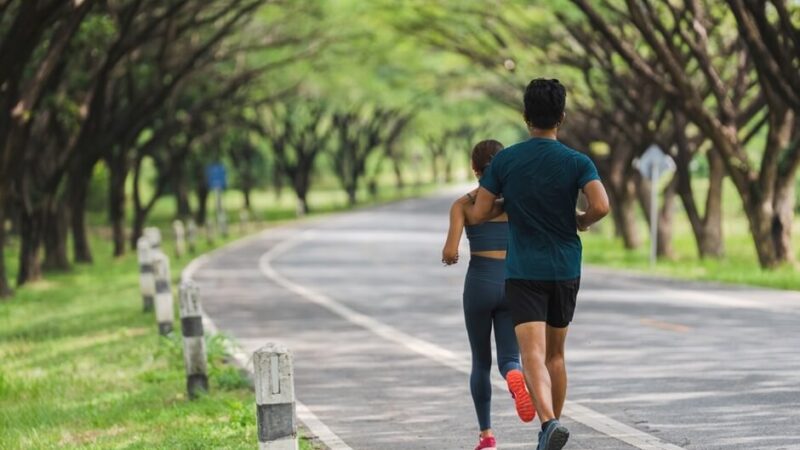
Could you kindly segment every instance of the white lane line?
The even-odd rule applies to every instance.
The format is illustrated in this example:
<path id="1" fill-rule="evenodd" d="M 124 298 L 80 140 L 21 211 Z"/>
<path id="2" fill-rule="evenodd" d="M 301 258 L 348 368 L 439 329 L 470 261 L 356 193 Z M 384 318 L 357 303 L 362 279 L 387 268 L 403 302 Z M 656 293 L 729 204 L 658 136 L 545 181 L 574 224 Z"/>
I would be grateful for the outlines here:
<path id="1" fill-rule="evenodd" d="M 354 450 L 346 444 L 343 440 L 331 430 L 321 421 L 313 413 L 308 407 L 298 401 L 296 404 L 297 410 L 297 414 L 301 421 L 308 427 L 311 432 L 331 450 Z"/>
<path id="2" fill-rule="evenodd" d="M 295 399 L 297 416 L 316 438 L 325 444 L 331 450 L 354 450 L 337 435 L 328 427 L 303 403 Z M 224 246 L 208 254 L 203 255 L 195 259 L 188 264 L 181 274 L 182 280 L 191 280 L 197 270 L 209 261 L 211 255 L 224 249 L 238 248 L 259 237 L 260 234 L 243 239 L 227 246 Z M 236 362 L 242 368 L 252 377 L 254 373 L 251 357 L 237 344 L 229 339 L 224 339 L 225 350 Z M 211 318 L 201 309 L 203 325 L 209 336 L 219 335 L 219 330 Z"/>
<path id="3" fill-rule="evenodd" d="M 471 368 L 467 361 L 458 357 L 452 352 L 437 345 L 408 334 L 339 303 L 327 296 L 289 280 L 276 271 L 271 264 L 274 259 L 296 246 L 315 238 L 319 234 L 312 230 L 290 238 L 276 245 L 262 256 L 259 261 L 259 266 L 264 275 L 280 286 L 330 311 L 348 321 L 364 328 L 388 340 L 404 347 L 429 359 L 465 374 L 470 374 Z M 682 450 L 677 446 L 664 442 L 657 438 L 572 401 L 565 403 L 565 415 L 575 421 L 611 437 L 643 450 Z M 501 380 L 494 380 L 493 385 L 501 389 L 507 389 Z"/>

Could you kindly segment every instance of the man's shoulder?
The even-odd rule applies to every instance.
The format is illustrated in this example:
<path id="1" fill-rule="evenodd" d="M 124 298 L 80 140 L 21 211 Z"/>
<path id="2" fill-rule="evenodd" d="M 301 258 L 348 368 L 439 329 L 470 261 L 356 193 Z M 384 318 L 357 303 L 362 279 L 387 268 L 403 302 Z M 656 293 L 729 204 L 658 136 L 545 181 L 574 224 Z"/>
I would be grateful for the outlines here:
<path id="1" fill-rule="evenodd" d="M 569 146 L 564 143 L 560 141 L 555 141 L 559 149 L 567 155 L 574 157 L 581 158 L 588 158 L 586 153 Z"/>

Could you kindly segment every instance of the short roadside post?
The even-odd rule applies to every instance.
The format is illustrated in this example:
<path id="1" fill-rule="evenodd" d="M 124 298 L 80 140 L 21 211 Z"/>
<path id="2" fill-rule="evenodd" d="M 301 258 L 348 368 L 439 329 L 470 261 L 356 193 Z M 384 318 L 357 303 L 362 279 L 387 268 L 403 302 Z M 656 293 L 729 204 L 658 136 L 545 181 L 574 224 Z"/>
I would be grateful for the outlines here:
<path id="1" fill-rule="evenodd" d="M 173 326 L 173 298 L 171 290 L 170 281 L 169 258 L 161 252 L 155 252 L 153 259 L 153 263 L 155 272 L 155 286 L 156 290 L 155 297 L 155 315 L 160 335 L 167 335 L 172 332 Z"/>
<path id="2" fill-rule="evenodd" d="M 151 244 L 151 248 L 155 250 L 160 250 L 161 244 L 162 239 L 160 230 L 156 227 L 146 227 L 143 232 L 144 236 L 148 238 Z"/>
<path id="3" fill-rule="evenodd" d="M 198 286 L 192 280 L 185 280 L 180 285 L 179 291 L 180 301 L 180 312 L 184 349 L 184 357 L 187 380 L 187 390 L 190 399 L 196 399 L 199 393 L 208 391 L 207 359 Z"/>
<path id="4" fill-rule="evenodd" d="M 189 219 L 187 223 L 187 232 L 186 239 L 188 246 L 189 252 L 194 253 L 196 249 L 197 233 L 197 228 L 196 224 L 193 219 Z"/>
<path id="5" fill-rule="evenodd" d="M 175 252 L 177 258 L 180 258 L 185 254 L 186 250 L 185 229 L 183 224 L 180 220 L 176 220 L 172 223 L 175 240 Z"/>
<path id="6" fill-rule="evenodd" d="M 675 163 L 671 156 L 667 154 L 657 145 L 652 144 L 638 160 L 634 161 L 634 165 L 642 174 L 646 178 L 650 180 L 651 199 L 650 206 L 651 246 L 650 261 L 651 265 L 655 265 L 657 261 L 658 212 L 658 191 L 657 184 L 661 177 L 667 172 L 675 169 Z"/>
<path id="7" fill-rule="evenodd" d="M 216 210 L 215 213 L 216 224 L 219 231 L 225 238 L 228 235 L 226 214 L 223 207 L 222 196 L 222 191 L 227 187 L 226 171 L 224 165 L 220 163 L 215 163 L 210 165 L 206 169 L 206 181 L 208 186 L 214 193 Z"/>
<path id="8" fill-rule="evenodd" d="M 294 450 L 298 449 L 292 358 L 290 351 L 285 347 L 278 344 L 270 343 L 255 352 L 253 358 L 255 377 L 255 384 L 259 446 L 260 450 Z"/>
<path id="9" fill-rule="evenodd" d="M 140 287 L 143 303 L 143 312 L 153 311 L 155 291 L 156 293 L 155 284 L 154 269 L 151 256 L 151 243 L 147 237 L 141 236 L 137 241 L 137 251 L 140 273 Z"/>

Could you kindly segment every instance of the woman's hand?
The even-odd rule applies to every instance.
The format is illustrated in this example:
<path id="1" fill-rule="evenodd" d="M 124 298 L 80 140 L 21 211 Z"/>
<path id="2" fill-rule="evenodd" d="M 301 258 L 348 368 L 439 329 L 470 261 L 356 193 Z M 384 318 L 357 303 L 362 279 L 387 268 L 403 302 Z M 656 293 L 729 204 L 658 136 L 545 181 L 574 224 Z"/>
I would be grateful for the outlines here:
<path id="1" fill-rule="evenodd" d="M 457 263 L 459 258 L 458 251 L 458 247 L 445 246 L 442 253 L 442 262 L 446 265 L 452 265 Z"/>

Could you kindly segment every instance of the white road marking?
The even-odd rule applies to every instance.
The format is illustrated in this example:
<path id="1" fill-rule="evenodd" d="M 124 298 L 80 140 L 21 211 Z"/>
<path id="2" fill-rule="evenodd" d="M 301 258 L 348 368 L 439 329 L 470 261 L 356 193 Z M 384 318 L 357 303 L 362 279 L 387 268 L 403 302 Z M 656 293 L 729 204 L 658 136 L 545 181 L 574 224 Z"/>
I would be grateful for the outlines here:
<path id="1" fill-rule="evenodd" d="M 313 414 L 311 410 L 302 403 L 296 402 L 297 411 L 297 415 L 311 432 L 331 450 L 353 450 L 343 440 Z"/>
<path id="2" fill-rule="evenodd" d="M 310 431 L 316 437 L 331 450 L 354 450 L 328 427 L 303 403 L 295 398 L 296 412 L 297 416 Z M 183 280 L 191 279 L 199 268 L 210 260 L 210 255 L 224 249 L 238 248 L 261 236 L 258 234 L 218 249 L 211 253 L 200 256 L 189 263 L 181 274 Z M 231 340 L 225 340 L 224 343 L 226 352 L 231 355 L 239 366 L 253 376 L 254 370 L 251 357 L 239 346 Z M 209 316 L 201 310 L 203 325 L 209 336 L 219 334 L 219 330 Z"/>
<path id="3" fill-rule="evenodd" d="M 467 361 L 458 357 L 452 352 L 437 345 L 408 334 L 339 303 L 325 295 L 289 280 L 276 271 L 270 263 L 276 258 L 296 246 L 313 239 L 320 234 L 314 231 L 308 231 L 278 243 L 260 258 L 259 266 L 264 275 L 280 286 L 330 311 L 348 321 L 364 328 L 383 338 L 402 346 L 429 359 L 465 374 L 470 374 L 471 368 Z M 681 450 L 678 446 L 664 442 L 657 438 L 572 401 L 567 401 L 564 414 L 573 420 L 611 437 L 643 450 Z M 495 379 L 492 384 L 501 389 L 506 389 L 505 383 Z"/>

